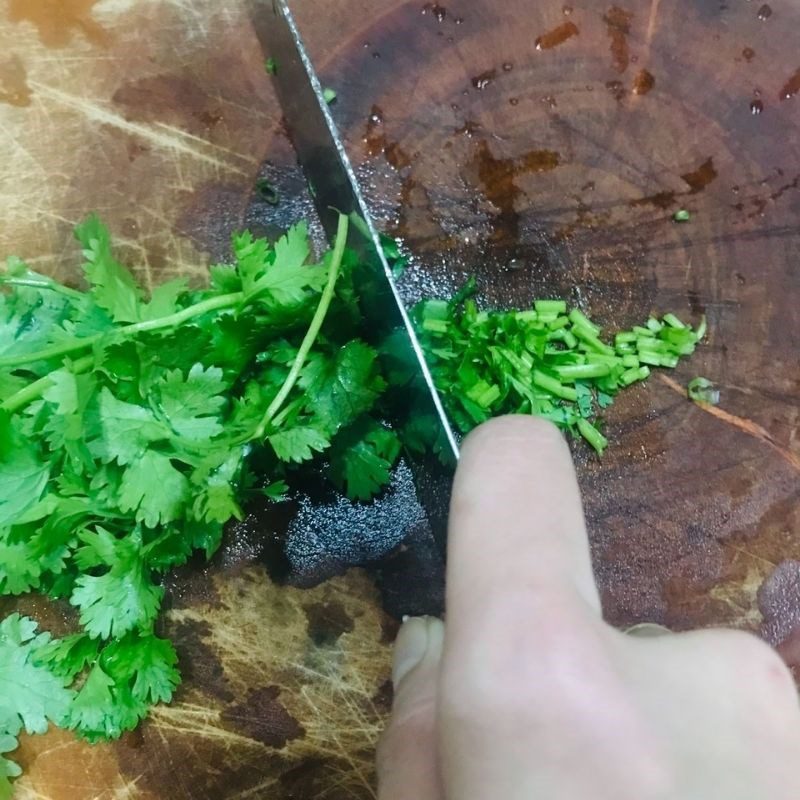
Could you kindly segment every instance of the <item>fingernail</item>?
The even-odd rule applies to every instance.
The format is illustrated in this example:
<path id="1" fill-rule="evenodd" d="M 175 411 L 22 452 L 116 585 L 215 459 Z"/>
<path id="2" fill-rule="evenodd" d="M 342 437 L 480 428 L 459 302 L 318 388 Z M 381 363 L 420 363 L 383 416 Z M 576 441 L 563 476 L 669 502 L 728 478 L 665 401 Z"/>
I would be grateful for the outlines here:
<path id="1" fill-rule="evenodd" d="M 638 638 L 653 638 L 668 635 L 672 633 L 670 629 L 659 624 L 645 622 L 636 624 L 624 631 L 625 634 Z"/>
<path id="2" fill-rule="evenodd" d="M 427 651 L 429 642 L 428 627 L 428 620 L 423 617 L 405 618 L 396 639 L 394 651 L 392 679 L 395 690 L 409 673 L 423 661 Z"/>

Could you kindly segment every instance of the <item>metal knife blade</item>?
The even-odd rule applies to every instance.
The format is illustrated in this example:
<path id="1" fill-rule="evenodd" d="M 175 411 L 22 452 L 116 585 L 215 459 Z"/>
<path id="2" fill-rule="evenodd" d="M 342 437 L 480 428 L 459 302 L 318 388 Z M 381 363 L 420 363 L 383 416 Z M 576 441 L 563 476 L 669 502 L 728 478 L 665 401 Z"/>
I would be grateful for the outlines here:
<path id="1" fill-rule="evenodd" d="M 433 414 L 438 421 L 454 459 L 458 458 L 459 448 L 417 338 L 405 309 L 375 226 L 317 76 L 292 14 L 285 0 L 250 0 L 252 21 L 264 52 L 275 64 L 274 78 L 292 142 L 310 187 L 318 214 L 329 237 L 335 233 L 339 211 L 355 217 L 358 224 L 352 225 L 348 244 L 356 250 L 371 272 L 359 286 L 360 293 L 368 300 L 362 306 L 372 329 L 385 332 L 399 328 L 405 330 L 409 350 L 407 362 L 417 364 L 425 390 L 415 397 L 425 412 Z M 424 467 L 416 471 L 418 497 L 430 517 L 438 543 L 443 547 L 443 525 L 435 525 L 433 520 L 447 514 L 442 499 L 441 481 L 431 479 L 430 470 Z"/>

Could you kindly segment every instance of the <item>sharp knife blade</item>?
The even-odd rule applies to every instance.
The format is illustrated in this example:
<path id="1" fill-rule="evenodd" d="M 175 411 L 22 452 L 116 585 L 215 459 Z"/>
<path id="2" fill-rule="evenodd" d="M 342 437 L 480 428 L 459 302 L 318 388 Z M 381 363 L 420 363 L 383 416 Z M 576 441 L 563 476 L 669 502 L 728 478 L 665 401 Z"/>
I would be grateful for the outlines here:
<path id="1" fill-rule="evenodd" d="M 416 398 L 439 422 L 454 459 L 458 459 L 459 447 L 401 298 L 377 231 L 324 95 L 323 90 L 286 0 L 250 0 L 252 21 L 266 57 L 273 58 L 276 66 L 274 78 L 292 142 L 312 192 L 316 209 L 329 238 L 335 233 L 339 211 L 355 217 L 359 224 L 351 225 L 351 234 L 348 244 L 358 251 L 362 260 L 372 269 L 368 278 L 358 289 L 369 298 L 363 305 L 371 326 L 378 330 L 405 329 L 409 352 L 409 362 L 418 365 L 425 391 Z M 425 467 L 416 471 L 418 496 L 429 516 L 438 542 L 444 549 L 442 516 L 447 514 L 442 481 L 431 477 L 431 471 Z"/>

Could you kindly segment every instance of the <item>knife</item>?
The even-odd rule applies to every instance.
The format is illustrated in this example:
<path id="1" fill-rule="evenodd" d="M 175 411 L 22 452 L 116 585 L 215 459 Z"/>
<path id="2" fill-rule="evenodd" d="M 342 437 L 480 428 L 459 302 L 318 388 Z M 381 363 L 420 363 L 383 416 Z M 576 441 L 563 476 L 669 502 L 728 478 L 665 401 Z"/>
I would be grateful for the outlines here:
<path id="1" fill-rule="evenodd" d="M 459 447 L 402 300 L 379 236 L 321 86 L 292 14 L 285 0 L 250 0 L 252 22 L 266 57 L 272 59 L 278 95 L 293 145 L 309 186 L 321 222 L 329 238 L 335 233 L 340 212 L 352 217 L 348 245 L 358 253 L 363 267 L 359 282 L 362 306 L 370 331 L 379 335 L 399 329 L 405 333 L 392 339 L 406 349 L 404 362 L 418 369 L 420 380 L 411 382 L 421 387 L 414 397 L 415 408 L 437 420 L 453 462 L 458 460 Z M 443 476 L 441 470 L 432 468 L 428 458 L 411 463 L 417 495 L 430 520 L 433 532 L 442 553 L 445 549 L 447 507 L 451 475 Z"/>

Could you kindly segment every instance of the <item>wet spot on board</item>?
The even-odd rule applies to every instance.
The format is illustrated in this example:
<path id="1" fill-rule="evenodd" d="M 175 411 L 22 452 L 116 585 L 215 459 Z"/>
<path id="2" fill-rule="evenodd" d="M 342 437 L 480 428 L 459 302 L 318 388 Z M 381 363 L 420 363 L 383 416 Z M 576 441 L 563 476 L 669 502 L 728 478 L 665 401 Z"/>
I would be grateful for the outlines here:
<path id="1" fill-rule="evenodd" d="M 622 81 L 616 80 L 606 82 L 606 88 L 615 100 L 619 102 L 626 96 L 627 92 Z"/>
<path id="2" fill-rule="evenodd" d="M 780 91 L 779 96 L 780 100 L 783 101 L 790 99 L 800 91 L 800 68 L 798 68 L 796 72 L 787 80 Z"/>
<path id="3" fill-rule="evenodd" d="M 717 178 L 718 174 L 713 163 L 713 158 L 710 157 L 696 169 L 681 175 L 682 180 L 690 187 L 690 194 L 695 194 L 701 192 L 712 182 Z"/>
<path id="4" fill-rule="evenodd" d="M 661 209 L 666 210 L 670 208 L 675 201 L 676 196 L 676 192 L 672 191 L 666 190 L 633 200 L 629 202 L 630 207 L 645 206 L 649 205 Z"/>
<path id="5" fill-rule="evenodd" d="M 194 80 L 177 75 L 163 74 L 124 83 L 113 94 L 112 101 L 122 108 L 127 120 L 178 125 L 189 133 L 206 134 L 224 119 L 218 102 L 214 99 Z"/>
<path id="6" fill-rule="evenodd" d="M 479 91 L 482 91 L 494 82 L 497 76 L 497 69 L 489 69 L 475 76 L 471 79 L 471 83 L 474 88 Z"/>
<path id="7" fill-rule="evenodd" d="M 310 604 L 304 608 L 308 623 L 308 633 L 312 643 L 318 646 L 330 646 L 336 643 L 342 634 L 352 632 L 354 628 L 354 621 L 347 613 L 341 603 L 333 601 Z"/>
<path id="8" fill-rule="evenodd" d="M 443 6 L 437 3 L 426 3 L 422 9 L 422 14 L 431 16 L 439 23 L 444 22 L 447 16 L 447 9 Z"/>
<path id="9" fill-rule="evenodd" d="M 277 686 L 268 686 L 249 691 L 244 701 L 230 706 L 221 712 L 220 719 L 239 733 L 273 748 L 279 749 L 284 747 L 288 742 L 305 736 L 305 728 L 293 717 L 279 700 L 280 690 Z"/>
<path id="10" fill-rule="evenodd" d="M 470 171 L 475 174 L 486 197 L 498 210 L 496 216 L 492 240 L 496 241 L 508 239 L 514 241 L 518 237 L 520 222 L 515 202 L 524 194 L 515 182 L 519 176 L 550 171 L 559 166 L 561 158 L 559 153 L 546 149 L 532 150 L 516 158 L 499 158 L 494 156 L 486 140 L 481 140 L 477 145 L 476 150 L 469 166 Z"/>
<path id="11" fill-rule="evenodd" d="M 634 14 L 617 6 L 612 6 L 603 17 L 607 27 L 607 32 L 610 39 L 610 49 L 614 68 L 621 73 L 627 69 L 630 61 L 628 38 L 630 31 L 630 25 Z"/>
<path id="12" fill-rule="evenodd" d="M 21 59 L 15 54 L 0 63 L 0 102 L 17 107 L 30 106 L 32 93 L 27 82 L 27 72 Z"/>
<path id="13" fill-rule="evenodd" d="M 201 186 L 186 195 L 186 202 L 174 226 L 175 233 L 189 238 L 199 250 L 208 253 L 212 260 L 221 261 L 230 256 L 230 231 L 240 228 L 248 197 L 239 185 L 210 183 Z"/>
<path id="14" fill-rule="evenodd" d="M 648 94 L 655 87 L 655 77 L 647 69 L 641 69 L 637 74 L 634 80 L 633 89 L 633 93 L 640 96 Z"/>
<path id="15" fill-rule="evenodd" d="M 106 47 L 110 40 L 109 35 L 92 16 L 92 10 L 98 0 L 37 0 L 9 0 L 7 12 L 9 21 L 13 23 L 32 23 L 36 28 L 41 41 L 46 47 L 59 48 L 68 45 L 75 34 L 83 35 L 90 43 Z"/>
<path id="16" fill-rule="evenodd" d="M 384 155 L 388 164 L 399 171 L 411 165 L 411 158 L 399 144 L 388 139 L 384 126 L 384 116 L 380 107 L 373 105 L 368 119 L 363 138 L 367 153 L 371 156 Z"/>
<path id="17" fill-rule="evenodd" d="M 536 50 L 548 50 L 556 47 L 564 43 L 573 37 L 579 35 L 579 29 L 573 22 L 568 21 L 545 33 L 536 38 L 535 43 Z"/>

